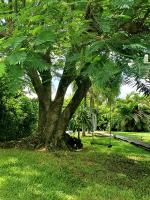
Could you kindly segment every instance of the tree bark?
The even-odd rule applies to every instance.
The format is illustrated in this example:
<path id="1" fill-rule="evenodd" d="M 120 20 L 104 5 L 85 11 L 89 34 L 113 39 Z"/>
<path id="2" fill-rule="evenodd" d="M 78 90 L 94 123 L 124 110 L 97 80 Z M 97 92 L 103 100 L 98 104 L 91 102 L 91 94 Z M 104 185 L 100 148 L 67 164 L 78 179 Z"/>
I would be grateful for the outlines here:
<path id="1" fill-rule="evenodd" d="M 45 141 L 46 148 L 53 150 L 55 149 L 68 148 L 67 145 L 64 140 L 65 132 L 69 122 L 72 116 L 75 112 L 77 108 L 86 94 L 91 84 L 89 79 L 87 78 L 79 84 L 77 89 L 72 99 L 62 113 L 62 108 L 65 94 L 67 89 L 67 85 L 65 89 L 64 86 L 64 82 L 63 85 L 63 89 L 66 91 L 62 92 L 61 90 L 57 90 L 61 93 L 57 94 L 55 99 L 51 104 L 47 112 L 44 116 L 47 118 L 43 120 L 42 116 L 41 118 L 41 122 L 42 126 L 40 126 L 43 130 L 42 134 Z"/>
<path id="2" fill-rule="evenodd" d="M 68 87 L 75 78 L 76 77 L 75 73 L 71 73 L 73 72 L 73 65 L 72 68 L 65 68 L 58 87 L 55 99 L 50 103 L 49 108 L 46 115 L 46 119 L 44 131 L 42 134 L 45 136 L 46 136 L 45 141 L 46 148 L 47 147 L 53 148 L 51 149 L 58 148 L 56 147 L 61 145 L 57 143 L 61 142 L 59 141 L 61 140 L 58 133 L 57 125 L 62 112 L 63 102 L 64 104 L 64 98 Z"/>
<path id="3" fill-rule="evenodd" d="M 38 126 L 38 134 L 42 143 L 45 143 L 46 135 L 44 135 L 45 125 L 46 125 L 47 117 L 48 107 L 47 107 L 44 105 L 43 104 L 40 100 L 39 102 L 39 111 Z"/>
<path id="4" fill-rule="evenodd" d="M 74 113 L 82 100 L 85 96 L 91 85 L 89 78 L 82 75 L 82 69 L 80 74 L 77 78 L 76 72 L 75 63 L 71 63 L 67 61 L 65 66 L 64 71 L 60 80 L 55 98 L 52 102 L 51 97 L 51 77 L 50 72 L 46 71 L 41 73 L 34 69 L 28 70 L 28 74 L 30 78 L 38 97 L 39 103 L 39 112 L 38 133 L 42 143 L 45 143 L 46 148 L 54 150 L 60 148 L 66 148 L 67 145 L 63 139 L 67 139 L 64 137 L 66 129 L 71 118 Z M 72 99 L 65 109 L 63 111 L 64 98 L 68 87 L 74 80 L 76 81 L 78 88 L 75 93 Z M 49 60 L 48 56 L 45 58 Z"/>
<path id="5" fill-rule="evenodd" d="M 59 138 L 61 138 L 65 132 L 70 120 L 78 107 L 85 96 L 91 85 L 90 79 L 88 78 L 84 78 L 83 81 L 81 77 L 79 77 L 80 81 L 80 83 L 78 83 L 78 88 L 75 93 L 69 104 L 67 106 L 62 113 L 59 119 L 58 125 L 57 128 L 57 133 Z"/>
<path id="6" fill-rule="evenodd" d="M 84 125 L 82 125 L 82 137 L 85 137 L 86 136 L 85 129 Z"/>

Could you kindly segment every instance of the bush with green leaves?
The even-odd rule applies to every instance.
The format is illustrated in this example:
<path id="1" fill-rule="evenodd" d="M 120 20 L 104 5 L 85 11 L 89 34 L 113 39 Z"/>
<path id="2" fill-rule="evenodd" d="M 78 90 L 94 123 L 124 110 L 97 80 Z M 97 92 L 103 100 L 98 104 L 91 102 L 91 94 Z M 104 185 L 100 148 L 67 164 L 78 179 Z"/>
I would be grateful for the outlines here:
<path id="1" fill-rule="evenodd" d="M 112 104 L 112 110 L 111 114 L 112 122 L 112 131 L 127 131 L 132 132 L 130 131 L 137 132 L 145 132 L 150 131 L 150 101 L 149 97 L 143 96 L 141 96 L 137 94 L 130 94 L 124 99 L 117 99 L 116 102 Z M 101 130 L 107 130 L 109 126 L 109 122 L 110 110 L 109 106 L 105 103 L 104 103 L 99 107 L 98 122 L 98 128 Z"/>
<path id="2" fill-rule="evenodd" d="M 6 86 L 2 80 L 0 83 L 1 88 L 0 91 L 0 141 L 17 140 L 21 138 L 26 137 L 33 133 L 36 127 L 37 119 L 37 104 L 36 100 L 32 100 L 28 98 L 20 92 L 14 93 L 16 94 L 9 93 L 8 89 L 8 87 L 6 91 Z"/>
<path id="3" fill-rule="evenodd" d="M 149 97 L 140 96 L 136 94 L 132 95 L 130 95 L 125 98 L 127 99 L 121 99 L 116 102 L 115 108 L 113 112 L 113 128 L 114 130 L 129 131 L 142 131 L 147 132 L 145 131 L 150 131 L 150 104 Z"/>

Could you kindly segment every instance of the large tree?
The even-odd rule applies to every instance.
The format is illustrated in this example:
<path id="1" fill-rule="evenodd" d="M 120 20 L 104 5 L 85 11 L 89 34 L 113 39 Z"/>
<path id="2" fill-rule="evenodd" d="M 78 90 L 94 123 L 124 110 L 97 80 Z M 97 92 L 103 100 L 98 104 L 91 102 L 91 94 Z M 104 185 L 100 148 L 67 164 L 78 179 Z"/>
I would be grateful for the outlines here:
<path id="1" fill-rule="evenodd" d="M 33 87 L 38 97 L 39 103 L 39 109 L 38 136 L 40 142 L 52 148 L 63 147 L 64 145 L 63 137 L 68 124 L 72 116 L 89 89 L 93 80 L 102 86 L 106 86 L 108 82 L 125 74 L 131 75 L 135 74 L 133 69 L 129 69 L 128 63 L 132 60 L 135 64 L 140 62 L 141 57 L 148 51 L 148 44 L 144 41 L 149 39 L 149 0 L 141 1 L 123 1 L 118 0 L 112 1 L 84 0 L 77 1 L 69 0 L 41 0 L 25 0 L 21 1 L 17 0 L 10 0 L 6 1 L 2 0 L 0 8 L 0 21 L 1 67 L 6 66 L 8 75 L 12 83 L 18 84 L 24 82 L 30 78 Z M 67 106 L 63 110 L 64 98 L 68 87 L 73 82 L 78 86 Z M 52 100 L 52 77 L 59 77 L 59 83 L 55 98 Z M 139 74 L 142 76 L 146 74 Z"/>

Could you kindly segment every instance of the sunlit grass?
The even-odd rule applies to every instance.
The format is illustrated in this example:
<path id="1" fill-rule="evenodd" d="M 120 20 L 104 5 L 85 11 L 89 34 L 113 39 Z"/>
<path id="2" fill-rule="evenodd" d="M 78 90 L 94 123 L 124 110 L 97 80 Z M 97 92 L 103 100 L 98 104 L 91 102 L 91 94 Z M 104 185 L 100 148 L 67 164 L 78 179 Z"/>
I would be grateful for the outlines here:
<path id="1" fill-rule="evenodd" d="M 134 132 L 112 132 L 117 135 L 117 134 L 120 135 L 129 137 L 135 139 L 148 143 L 150 143 L 150 133 L 146 132 L 148 133 Z"/>
<path id="2" fill-rule="evenodd" d="M 111 149 L 106 147 L 110 140 L 107 138 L 94 138 L 96 142 L 101 144 L 91 145 L 92 138 L 86 137 L 84 139 L 84 150 L 80 152 L 65 152 L 63 151 L 52 153 L 11 149 L 9 150 L 0 149 L 0 200 L 138 200 L 150 200 L 150 153 L 144 150 L 131 145 L 127 143 L 115 140 L 112 141 L 113 145 Z"/>

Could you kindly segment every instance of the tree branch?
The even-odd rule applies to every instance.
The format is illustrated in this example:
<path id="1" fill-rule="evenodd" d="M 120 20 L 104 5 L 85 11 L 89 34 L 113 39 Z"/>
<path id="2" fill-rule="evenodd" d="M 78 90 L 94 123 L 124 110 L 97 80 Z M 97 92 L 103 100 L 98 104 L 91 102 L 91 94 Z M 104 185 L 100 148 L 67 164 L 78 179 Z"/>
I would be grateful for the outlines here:
<path id="1" fill-rule="evenodd" d="M 72 81 L 76 79 L 77 74 L 75 73 L 77 73 L 75 65 L 76 65 L 76 60 L 70 60 L 70 58 L 73 54 L 73 53 L 78 51 L 80 49 L 74 49 L 74 47 L 72 47 L 72 48 L 68 54 L 66 58 L 66 61 L 63 73 L 59 83 L 55 99 L 57 99 L 62 96 L 65 96 L 66 91 L 68 87 L 71 83 Z"/>
<path id="2" fill-rule="evenodd" d="M 70 119 L 81 102 L 82 100 L 86 95 L 86 94 L 88 91 L 91 85 L 91 82 L 89 78 L 87 77 L 83 79 L 83 76 L 81 80 L 81 77 L 78 77 L 80 81 L 80 84 L 78 81 L 78 88 L 75 93 L 69 104 L 67 106 L 63 112 L 62 115 L 65 118 L 69 118 L 70 121 Z"/>
<path id="3" fill-rule="evenodd" d="M 145 19 L 146 20 L 150 13 L 150 8 L 148 8 L 144 16 L 141 21 L 144 23 Z"/>
<path id="4" fill-rule="evenodd" d="M 73 97 L 62 113 L 59 119 L 58 126 L 57 125 L 58 129 L 58 134 L 61 138 L 62 135 L 65 131 L 67 127 L 70 120 L 78 107 L 83 99 L 86 95 L 91 85 L 91 82 L 89 78 L 87 77 L 78 77 L 80 80 L 80 82 L 78 82 L 78 88 L 75 93 Z"/>
<path id="5" fill-rule="evenodd" d="M 35 69 L 29 69 L 28 68 L 27 73 L 30 78 L 36 92 L 38 96 L 39 97 L 41 93 L 42 85 L 42 83 L 39 75 L 37 70 Z"/>
<path id="6" fill-rule="evenodd" d="M 39 72 L 39 73 L 41 77 L 42 81 L 42 87 L 46 94 L 47 94 L 49 101 L 51 101 L 52 91 L 51 87 L 52 83 L 51 82 L 52 78 L 50 70 L 45 70 L 41 72 Z"/>

